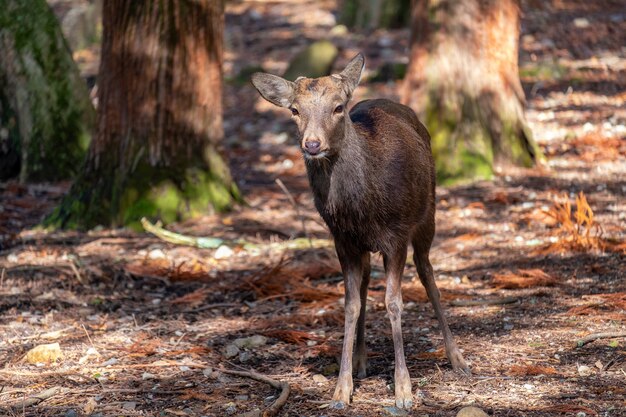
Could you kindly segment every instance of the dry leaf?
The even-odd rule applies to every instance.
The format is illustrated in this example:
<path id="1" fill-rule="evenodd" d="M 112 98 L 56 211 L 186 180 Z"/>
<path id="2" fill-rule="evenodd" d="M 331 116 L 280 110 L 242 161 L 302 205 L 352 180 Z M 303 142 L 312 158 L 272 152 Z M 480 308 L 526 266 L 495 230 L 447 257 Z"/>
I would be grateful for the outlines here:
<path id="1" fill-rule="evenodd" d="M 422 352 L 416 355 L 414 355 L 415 358 L 422 359 L 444 359 L 446 358 L 446 354 L 444 348 L 440 348 L 436 350 L 431 352 Z"/>
<path id="2" fill-rule="evenodd" d="M 521 269 L 516 273 L 509 272 L 502 274 L 495 274 L 493 280 L 496 288 L 501 289 L 512 289 L 529 288 L 541 286 L 550 286 L 554 285 L 558 282 L 556 278 L 551 276 L 540 269 Z"/>
<path id="3" fill-rule="evenodd" d="M 308 332 L 296 330 L 287 329 L 283 330 L 279 329 L 269 330 L 263 332 L 264 335 L 281 340 L 288 343 L 295 344 L 304 345 L 307 341 L 312 340 L 319 340 L 319 337 L 311 334 Z"/>
<path id="4" fill-rule="evenodd" d="M 93 397 L 90 397 L 87 401 L 87 402 L 83 408 L 84 413 L 87 415 L 91 415 L 95 409 L 97 405 L 97 403 Z"/>
<path id="5" fill-rule="evenodd" d="M 212 291 L 208 288 L 203 287 L 179 297 L 176 298 L 170 301 L 171 304 L 184 304 L 190 308 L 194 308 L 204 303 L 207 297 Z"/>

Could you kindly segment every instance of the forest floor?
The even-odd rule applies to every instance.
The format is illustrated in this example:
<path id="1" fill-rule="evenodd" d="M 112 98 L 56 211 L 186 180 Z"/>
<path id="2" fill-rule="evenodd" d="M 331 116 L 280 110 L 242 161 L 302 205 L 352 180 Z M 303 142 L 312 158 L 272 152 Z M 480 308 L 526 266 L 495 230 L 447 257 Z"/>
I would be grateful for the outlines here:
<path id="1" fill-rule="evenodd" d="M 328 409 L 338 371 L 337 359 L 343 335 L 342 280 L 332 247 L 281 250 L 267 244 L 306 236 L 324 239 L 330 238 L 313 206 L 301 158 L 288 116 L 264 103 L 250 85 L 236 83 L 236 75 L 248 66 L 261 65 L 269 72 L 280 73 L 303 44 L 329 36 L 342 50 L 337 69 L 359 50 L 364 51 L 371 71 L 388 62 L 406 62 L 408 30 L 342 34 L 335 30 L 334 1 L 234 1 L 227 6 L 226 143 L 233 170 L 249 205 L 226 215 L 210 215 L 168 227 L 183 234 L 247 240 L 261 245 L 260 249 L 203 249 L 169 244 L 149 234 L 99 228 L 89 232 L 45 232 L 33 227 L 58 201 L 68 185 L 0 183 L 0 415 L 5 416 L 178 416 L 254 416 L 278 398 L 278 391 L 264 383 L 221 372 L 225 370 L 252 370 L 290 384 L 292 390 L 280 416 L 359 416 L 404 415 L 393 409 L 393 343 L 384 305 L 384 280 L 380 256 L 374 256 L 366 330 L 369 353 L 368 378 L 356 380 L 352 405 L 342 412 Z M 430 255 L 453 334 L 474 372 L 470 377 L 455 375 L 443 354 L 441 332 L 411 264 L 405 270 L 403 323 L 407 360 L 415 393 L 420 389 L 422 404 L 410 411 L 411 416 L 454 416 L 464 405 L 475 405 L 495 416 L 626 416 L 626 77 L 626 14 L 620 1 L 524 2 L 521 73 L 528 100 L 527 117 L 548 161 L 538 169 L 508 171 L 492 181 L 438 189 L 437 237 Z M 377 96 L 396 97 L 396 83 L 365 83 L 358 90 L 356 99 Z M 50 362 L 26 355 L 33 346 L 58 343 Z M 601 338 L 578 347 L 577 340 L 599 332 L 622 332 L 622 337 Z M 281 179 L 289 195 L 275 181 Z"/>

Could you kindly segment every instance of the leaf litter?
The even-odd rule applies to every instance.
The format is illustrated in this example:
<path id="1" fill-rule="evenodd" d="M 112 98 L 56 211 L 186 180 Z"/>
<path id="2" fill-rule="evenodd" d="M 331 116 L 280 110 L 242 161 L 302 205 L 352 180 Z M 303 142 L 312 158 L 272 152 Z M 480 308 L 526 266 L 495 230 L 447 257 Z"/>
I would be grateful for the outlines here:
<path id="1" fill-rule="evenodd" d="M 176 246 L 148 235 L 105 229 L 85 233 L 27 230 L 56 204 L 68 185 L 0 184 L 0 332 L 10 337 L 0 339 L 0 408 L 16 415 L 39 416 L 95 412 L 104 416 L 154 414 L 220 416 L 265 410 L 280 393 L 265 383 L 225 374 L 219 367 L 254 370 L 293 387 L 283 415 L 340 415 L 319 406 L 330 398 L 337 375 L 343 328 L 343 287 L 333 248 L 269 245 L 307 237 L 328 241 L 328 235 L 313 207 L 297 148 L 280 139 L 293 133 L 287 119 L 259 108 L 250 86 L 225 85 L 225 128 L 234 176 L 239 179 L 251 205 L 226 216 L 210 215 L 175 226 L 177 232 L 232 241 L 242 238 L 270 249 L 250 252 L 235 248 L 230 256 L 216 260 L 215 249 Z M 521 61 L 536 66 L 544 56 L 557 56 L 565 70 L 559 80 L 524 78 L 529 105 L 527 115 L 538 141 L 549 157 L 548 169 L 505 172 L 493 181 L 438 190 L 438 233 L 431 257 L 453 333 L 475 373 L 467 379 L 454 374 L 446 360 L 438 325 L 412 265 L 405 270 L 404 342 L 414 388 L 420 387 L 427 399 L 415 413 L 451 417 L 463 405 L 479 404 L 491 414 L 516 416 L 591 415 L 617 416 L 623 408 L 624 340 L 621 336 L 573 348 L 573 343 L 593 333 L 619 334 L 624 330 L 626 230 L 623 215 L 626 189 L 623 96 L 613 90 L 623 90 L 624 57 L 614 59 L 594 50 L 592 39 L 617 52 L 622 45 L 607 28 L 614 24 L 615 2 L 564 2 L 524 3 L 524 36 L 533 35 L 533 42 L 522 41 Z M 287 28 L 283 22 L 310 15 L 333 16 L 334 2 L 242 2 L 228 3 L 226 76 L 256 62 L 277 73 L 302 46 L 294 40 L 327 38 L 330 28 L 319 23 Z M 374 256 L 367 315 L 368 378 L 356 382 L 351 414 L 373 417 L 392 401 L 392 343 L 384 303 L 384 281 L 381 258 Z M 365 50 L 370 68 L 404 57 L 409 30 L 402 29 L 334 39 L 345 47 L 336 64 L 340 66 L 358 50 Z M 64 359 L 36 365 L 21 361 L 31 348 L 58 341 Z M 223 356 L 223 348 L 238 339 L 257 335 L 269 338 L 263 346 L 243 348 L 232 360 Z M 394 86 L 371 83 L 358 90 L 356 99 L 375 96 L 396 97 Z M 587 17 L 594 12 L 592 29 L 572 31 L 574 17 Z M 254 51 L 242 39 L 242 26 L 255 38 Z M 275 180 L 279 178 L 301 210 L 297 210 Z M 598 370 L 590 377 L 577 374 L 580 366 Z M 384 36 L 392 40 L 382 54 L 377 40 Z M 329 383 L 317 384 L 311 375 L 324 374 Z M 513 303 L 473 303 L 513 299 Z"/>

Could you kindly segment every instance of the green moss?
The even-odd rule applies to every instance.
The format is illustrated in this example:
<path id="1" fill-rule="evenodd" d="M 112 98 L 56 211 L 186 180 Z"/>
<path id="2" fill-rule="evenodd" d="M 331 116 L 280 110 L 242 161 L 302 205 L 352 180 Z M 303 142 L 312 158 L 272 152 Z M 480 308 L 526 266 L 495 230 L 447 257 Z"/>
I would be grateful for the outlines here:
<path id="1" fill-rule="evenodd" d="M 376 73 L 370 80 L 372 82 L 383 82 L 399 80 L 404 79 L 406 75 L 407 67 L 407 63 L 393 63 L 389 62 L 382 65 Z"/>
<path id="2" fill-rule="evenodd" d="M 410 12 L 411 0 L 382 0 L 379 2 L 373 2 L 369 0 L 344 0 L 342 7 L 340 21 L 347 26 L 362 29 L 393 28 L 406 27 L 410 20 Z M 378 22 L 372 21 L 377 13 L 378 17 Z M 377 12 L 372 8 L 379 7 Z"/>
<path id="3" fill-rule="evenodd" d="M 557 60 L 551 59 L 553 60 L 546 60 L 528 63 L 519 68 L 519 75 L 521 79 L 536 81 L 557 81 L 563 79 L 567 72 L 567 68 L 559 63 Z"/>
<path id="4" fill-rule="evenodd" d="M 294 80 L 300 76 L 315 78 L 325 76 L 330 74 L 334 62 L 338 54 L 338 50 L 333 43 L 326 41 L 318 41 L 311 44 L 297 55 L 292 60 L 283 77 L 289 80 Z"/>
<path id="5" fill-rule="evenodd" d="M 79 75 L 55 17 L 44 0 L 35 0 L 27 2 L 11 1 L 0 9 L 0 32 L 8 43 L 14 55 L 9 65 L 0 69 L 0 78 L 8 78 L 8 85 L 1 86 L 0 96 L 10 95 L 6 108 L 11 109 L 18 121 L 17 151 L 24 156 L 20 176 L 22 180 L 56 180 L 70 177 L 77 173 L 85 154 L 95 119 L 95 113 L 88 96 L 87 87 Z M 3 126 L 6 120 L 0 120 Z"/>
<path id="6" fill-rule="evenodd" d="M 225 79 L 225 83 L 226 82 L 232 85 L 242 86 L 243 85 L 249 85 L 252 74 L 256 72 L 265 72 L 264 68 L 258 65 L 253 66 L 247 66 L 241 69 L 237 75 L 233 77 L 229 77 Z"/>
<path id="7" fill-rule="evenodd" d="M 430 103 L 437 103 L 436 99 L 430 99 L 427 104 L 427 110 L 425 122 L 431 135 L 431 143 L 436 169 L 438 183 L 442 185 L 452 185 L 457 183 L 491 178 L 493 174 L 493 164 L 494 156 L 489 135 L 484 126 L 477 117 L 470 117 L 476 115 L 471 106 L 463 105 L 464 111 L 458 112 L 446 107 L 441 108 Z"/>
<path id="8" fill-rule="evenodd" d="M 212 166 L 201 160 L 191 161 L 178 161 L 174 167 L 154 166 L 150 164 L 145 156 L 137 159 L 133 172 L 121 176 L 114 161 L 109 161 L 95 173 L 84 172 L 77 180 L 57 210 L 44 221 L 46 225 L 52 227 L 85 229 L 98 225 L 127 226 L 141 231 L 140 218 L 145 217 L 154 220 L 160 220 L 167 224 L 212 211 L 225 211 L 242 200 L 237 188 L 230 178 L 227 167 L 217 152 L 212 152 L 210 158 Z"/>

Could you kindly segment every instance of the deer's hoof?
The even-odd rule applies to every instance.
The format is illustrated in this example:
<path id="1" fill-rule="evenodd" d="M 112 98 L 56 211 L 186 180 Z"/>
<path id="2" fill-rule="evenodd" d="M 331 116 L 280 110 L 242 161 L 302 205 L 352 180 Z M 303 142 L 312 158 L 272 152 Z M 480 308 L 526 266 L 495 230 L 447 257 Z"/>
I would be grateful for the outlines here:
<path id="1" fill-rule="evenodd" d="M 413 402 L 412 398 L 396 398 L 395 404 L 396 403 L 396 408 L 408 410 L 412 408 L 413 406 Z"/>
<path id="2" fill-rule="evenodd" d="M 457 349 L 449 354 L 449 359 L 455 372 L 469 376 L 472 374 L 470 368 L 465 361 L 462 355 L 458 349 Z"/>
<path id="3" fill-rule="evenodd" d="M 329 408 L 341 410 L 346 408 L 346 403 L 343 401 L 334 400 L 330 402 Z"/>

